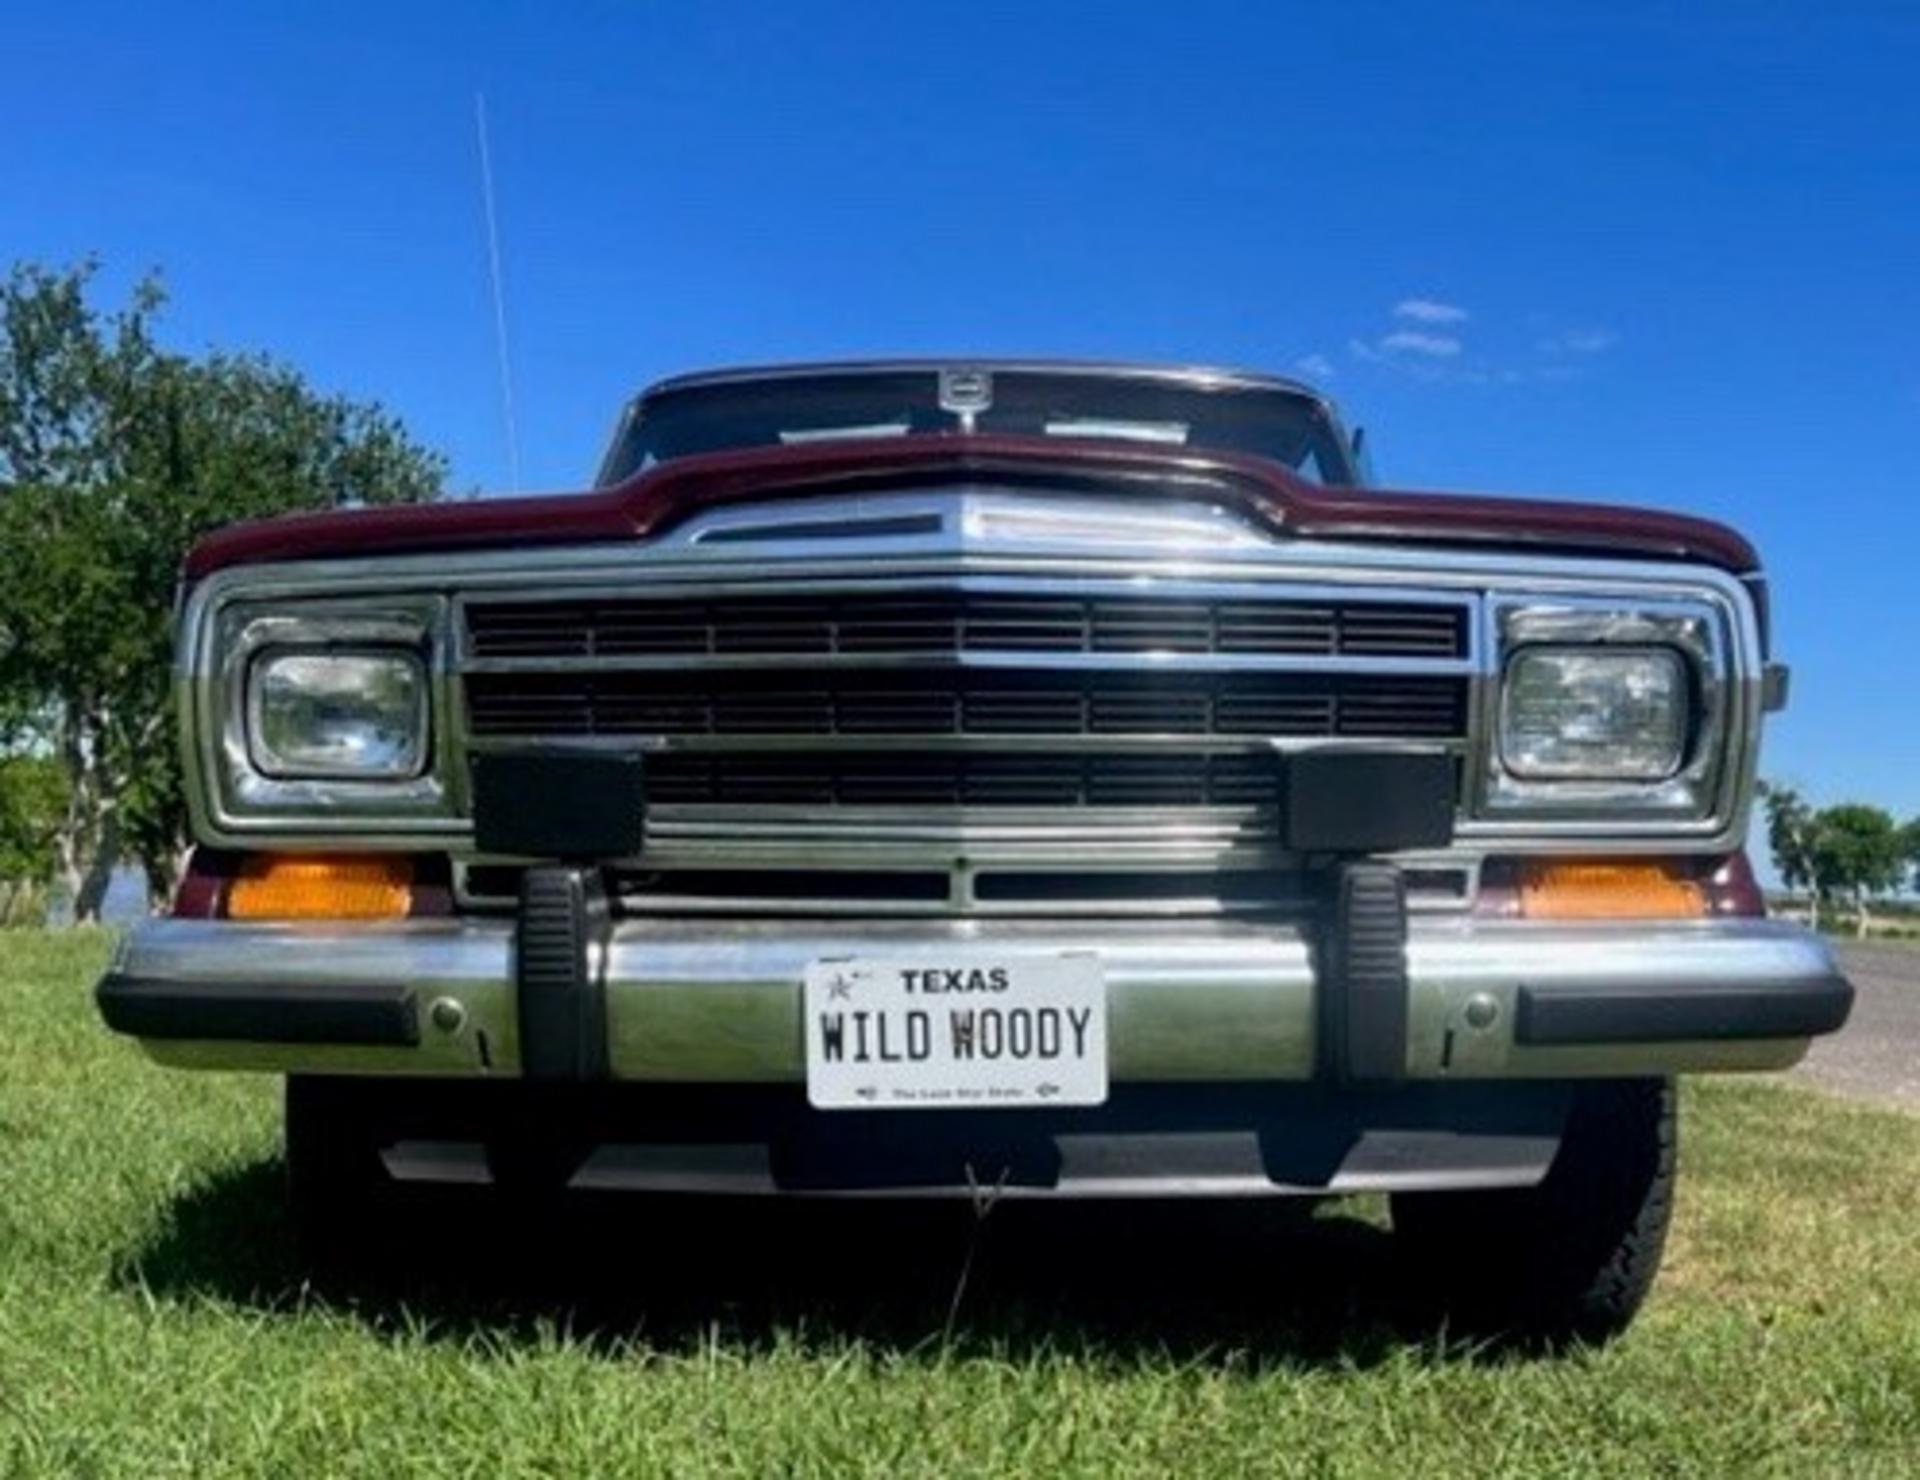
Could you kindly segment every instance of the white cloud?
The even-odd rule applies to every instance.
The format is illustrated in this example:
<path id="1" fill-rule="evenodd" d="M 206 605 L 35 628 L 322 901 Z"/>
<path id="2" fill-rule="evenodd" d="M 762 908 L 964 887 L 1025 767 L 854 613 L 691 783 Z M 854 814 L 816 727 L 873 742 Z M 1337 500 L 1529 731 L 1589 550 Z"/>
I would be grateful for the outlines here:
<path id="1" fill-rule="evenodd" d="M 1399 330 L 1381 337 L 1378 348 L 1388 354 L 1407 354 L 1439 359 L 1450 359 L 1458 356 L 1462 350 L 1462 341 L 1455 336 L 1408 330 Z"/>
<path id="2" fill-rule="evenodd" d="M 1545 315 L 1531 315 L 1525 324 L 1526 338 L 1508 351 L 1486 349 L 1478 324 L 1471 336 L 1460 328 L 1473 317 L 1464 308 L 1427 298 L 1408 298 L 1393 305 L 1383 332 L 1354 336 L 1346 342 L 1346 355 L 1356 362 L 1380 366 L 1414 379 L 1432 383 L 1509 386 L 1575 380 L 1590 372 L 1598 358 L 1609 353 L 1620 341 L 1619 333 L 1601 324 L 1557 324 Z M 1503 337 L 1497 324 L 1491 334 L 1497 340 Z"/>
<path id="3" fill-rule="evenodd" d="M 1392 311 L 1394 317 L 1431 325 L 1464 323 L 1470 316 L 1467 310 L 1455 305 L 1426 298 L 1410 298 L 1402 300 L 1395 305 Z"/>
<path id="4" fill-rule="evenodd" d="M 1572 331 L 1563 336 L 1563 342 L 1568 349 L 1578 354 L 1597 354 L 1609 349 L 1617 342 L 1618 336 L 1613 331 L 1602 328 L 1591 328 Z"/>
<path id="5" fill-rule="evenodd" d="M 1335 377 L 1336 371 L 1332 362 L 1323 354 L 1313 353 L 1294 361 L 1294 368 L 1303 375 L 1319 380 L 1329 380 Z"/>
<path id="6" fill-rule="evenodd" d="M 1549 356 L 1595 356 L 1606 352 L 1619 342 L 1618 333 L 1604 327 L 1594 326 L 1558 332 L 1539 342 L 1540 351 Z"/>

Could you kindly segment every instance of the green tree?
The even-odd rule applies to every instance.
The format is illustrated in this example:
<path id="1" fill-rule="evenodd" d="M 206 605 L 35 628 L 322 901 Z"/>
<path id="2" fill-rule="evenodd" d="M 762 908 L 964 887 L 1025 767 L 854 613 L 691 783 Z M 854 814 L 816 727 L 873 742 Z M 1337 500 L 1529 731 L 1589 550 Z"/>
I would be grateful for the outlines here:
<path id="1" fill-rule="evenodd" d="M 1815 815 L 1813 848 L 1817 875 L 1834 889 L 1849 894 L 1854 902 L 1857 935 L 1865 937 L 1870 927 L 1868 904 L 1870 897 L 1897 888 L 1905 875 L 1908 841 L 1892 816 L 1882 808 L 1858 803 L 1846 803 L 1823 809 Z"/>
<path id="2" fill-rule="evenodd" d="M 54 840 L 65 811 L 65 779 L 55 758 L 45 755 L 19 754 L 0 756 L 0 927 L 38 918 L 43 909 L 45 892 L 54 875 Z"/>
<path id="3" fill-rule="evenodd" d="M 1818 870 L 1819 859 L 1815 847 L 1816 829 L 1814 812 L 1795 788 L 1778 783 L 1761 782 L 1759 793 L 1766 814 L 1769 845 L 1781 880 L 1790 889 L 1805 889 L 1813 901 L 1809 914 L 1816 914 L 1826 892 Z"/>
<path id="4" fill-rule="evenodd" d="M 413 442 L 399 422 L 378 406 L 315 392 L 297 371 L 263 357 L 217 353 L 192 358 L 162 349 L 153 332 L 165 296 L 152 278 L 137 284 L 122 307 L 104 312 L 93 303 L 93 264 L 62 270 L 16 264 L 0 290 L 0 549 L 8 553 L 0 589 L 0 713 L 16 716 L 16 730 L 57 759 L 66 781 L 66 808 L 54 841 L 56 867 L 77 919 L 95 918 L 115 865 L 130 855 L 142 865 L 155 895 L 171 886 L 186 841 L 170 693 L 170 617 L 176 573 L 187 549 L 202 533 L 235 520 L 352 503 L 381 504 L 429 499 L 440 493 L 445 463 Z"/>

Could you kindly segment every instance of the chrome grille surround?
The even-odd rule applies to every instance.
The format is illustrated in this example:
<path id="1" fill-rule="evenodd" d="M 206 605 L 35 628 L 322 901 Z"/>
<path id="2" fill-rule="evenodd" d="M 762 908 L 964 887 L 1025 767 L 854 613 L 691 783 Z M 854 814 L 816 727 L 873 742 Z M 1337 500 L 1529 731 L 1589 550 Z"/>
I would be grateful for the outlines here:
<path id="1" fill-rule="evenodd" d="M 1408 861 L 1469 882 L 1484 852 L 1725 852 L 1743 838 L 1760 713 L 1759 644 L 1749 600 L 1735 578 L 1695 566 L 1279 540 L 1210 505 L 962 488 L 736 506 L 714 511 L 651 543 L 235 567 L 198 584 L 184 606 L 178 668 L 189 792 L 199 837 L 215 845 L 448 849 L 463 890 L 471 857 L 464 758 L 482 745 L 526 742 L 472 729 L 469 686 L 503 673 L 640 672 L 650 681 L 707 683 L 734 670 L 797 673 L 826 666 L 860 692 L 894 674 L 983 684 L 1016 672 L 1076 683 L 1088 674 L 1200 684 L 1420 679 L 1461 684 L 1466 702 L 1457 737 L 1423 737 L 1460 755 L 1464 802 L 1454 850 Z M 470 612 L 498 605 L 842 599 L 850 593 L 876 600 L 1018 599 L 1328 606 L 1462 612 L 1457 657 L 1333 653 L 960 647 L 773 654 L 658 652 L 512 658 L 475 652 L 466 641 Z M 1209 908 L 1210 874 L 1287 867 L 1262 804 L 1228 795 L 1203 806 L 1064 806 L 1052 801 L 948 807 L 659 800 L 649 818 L 646 864 L 671 873 L 717 869 L 936 870 L 953 880 L 945 908 L 980 909 L 973 881 L 1007 872 L 1180 873 L 1196 878 L 1194 899 L 1153 908 Z M 335 794 L 281 806 L 260 797 L 228 742 L 231 672 L 220 634 L 234 608 L 337 612 L 364 601 L 377 608 L 418 601 L 432 623 L 436 796 L 432 811 L 408 815 L 366 797 Z M 1571 610 L 1672 621 L 1700 681 L 1700 725 L 1687 792 L 1634 812 L 1601 795 L 1547 812 L 1519 810 L 1486 745 L 1510 633 Z M 1198 733 L 1162 723 L 1116 733 L 986 731 L 831 733 L 834 757 L 1028 755 L 1257 758 L 1308 746 L 1369 743 L 1363 735 Z M 794 749 L 786 733 L 673 733 L 643 728 L 608 736 L 535 735 L 537 743 L 636 746 L 676 766 L 724 751 L 763 757 Z M 844 902 L 806 897 L 779 907 L 830 911 Z M 703 903 L 663 894 L 677 910 Z"/>

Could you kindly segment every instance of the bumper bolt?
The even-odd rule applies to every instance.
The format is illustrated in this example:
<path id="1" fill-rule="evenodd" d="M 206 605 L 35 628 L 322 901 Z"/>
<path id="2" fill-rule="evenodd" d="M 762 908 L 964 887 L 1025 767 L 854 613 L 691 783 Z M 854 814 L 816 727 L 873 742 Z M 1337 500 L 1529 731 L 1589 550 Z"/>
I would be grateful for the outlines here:
<path id="1" fill-rule="evenodd" d="M 1464 1006 L 1464 1018 L 1468 1025 L 1476 1030 L 1487 1030 L 1497 1021 L 1500 1013 L 1500 1004 L 1493 995 L 1486 993 L 1476 993 L 1467 1000 Z"/>
<path id="2" fill-rule="evenodd" d="M 436 999 L 430 1005 L 429 1016 L 433 1025 L 443 1033 L 456 1033 L 464 1024 L 467 1015 L 461 1003 L 453 998 L 444 996 Z"/>

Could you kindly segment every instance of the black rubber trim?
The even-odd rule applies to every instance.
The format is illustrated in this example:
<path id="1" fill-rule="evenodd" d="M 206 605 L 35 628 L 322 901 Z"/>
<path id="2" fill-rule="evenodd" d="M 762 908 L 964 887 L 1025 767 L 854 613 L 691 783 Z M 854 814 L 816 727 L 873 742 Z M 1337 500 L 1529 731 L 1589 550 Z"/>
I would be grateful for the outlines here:
<path id="1" fill-rule="evenodd" d="M 1765 985 L 1520 987 L 1514 1038 L 1523 1045 L 1582 1045 L 1801 1038 L 1834 1032 L 1847 1021 L 1855 991 L 1846 979 L 1837 975 Z"/>
<path id="2" fill-rule="evenodd" d="M 1398 867 L 1380 861 L 1362 860 L 1342 864 L 1335 870 L 1333 907 L 1326 934 L 1322 976 L 1323 1038 L 1330 1061 L 1326 1066 L 1337 1080 L 1383 1081 L 1405 1077 L 1408 1023 L 1407 913 L 1404 883 Z"/>
<path id="3" fill-rule="evenodd" d="M 95 995 L 104 1021 L 117 1032 L 154 1040 L 242 1041 L 268 1044 L 414 1046 L 421 1040 L 414 988 L 404 985 L 315 984 L 267 985 L 190 983 L 139 978 L 111 972 L 101 982 Z"/>
<path id="4" fill-rule="evenodd" d="M 472 793 L 476 845 L 481 852 L 526 857 L 586 860 L 633 857 L 643 851 L 645 815 L 644 771 L 640 755 L 527 751 L 477 753 L 472 760 Z"/>
<path id="5" fill-rule="evenodd" d="M 1443 847 L 1451 843 L 1457 800 L 1457 768 L 1453 757 L 1443 752 L 1349 751 L 1306 751 L 1289 758 L 1283 769 L 1285 840 L 1291 850 L 1307 853 L 1382 853 L 1414 848 Z"/>
<path id="6" fill-rule="evenodd" d="M 521 1060 L 526 1077 L 537 1080 L 580 1081 L 607 1077 L 605 982 L 590 970 L 590 944 L 605 937 L 610 921 L 604 881 L 598 870 L 566 866 L 527 868 L 522 879 L 515 959 Z"/>

